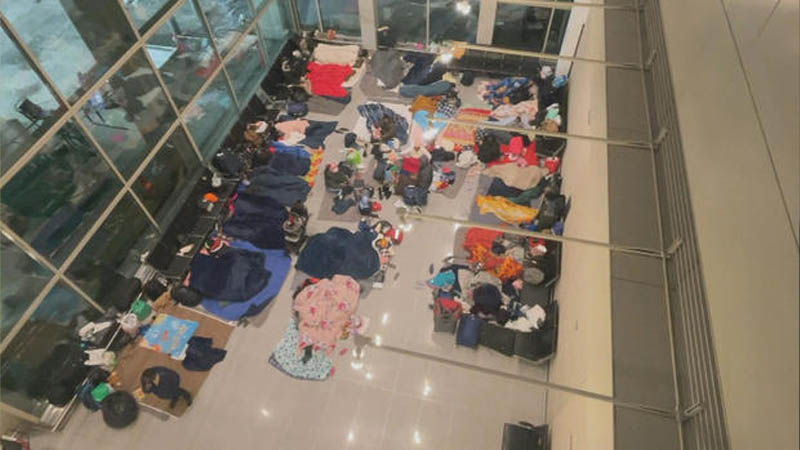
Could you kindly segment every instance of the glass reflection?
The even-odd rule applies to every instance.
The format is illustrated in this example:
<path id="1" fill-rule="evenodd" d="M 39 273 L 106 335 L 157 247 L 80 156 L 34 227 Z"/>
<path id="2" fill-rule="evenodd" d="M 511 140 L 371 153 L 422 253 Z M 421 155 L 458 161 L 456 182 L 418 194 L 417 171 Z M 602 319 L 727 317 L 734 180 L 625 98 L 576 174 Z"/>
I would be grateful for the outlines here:
<path id="1" fill-rule="evenodd" d="M 301 28 L 307 30 L 314 30 L 319 28 L 319 19 L 316 0 L 296 0 L 297 9 Z"/>
<path id="2" fill-rule="evenodd" d="M 188 1 L 165 23 L 160 27 L 146 45 L 147 51 L 162 75 L 171 95 L 179 108 L 183 108 L 190 100 L 220 63 L 219 58 L 214 50 L 204 26 L 192 1 Z"/>
<path id="3" fill-rule="evenodd" d="M 480 1 L 471 0 L 473 1 L 447 2 L 431 2 L 430 23 L 430 42 L 441 42 L 447 40 L 454 40 L 474 43 L 476 39 L 478 18 L 480 9 Z"/>
<path id="4" fill-rule="evenodd" d="M 340 33 L 351 36 L 357 37 L 361 35 L 359 15 L 358 0 L 321 0 L 319 1 L 323 25 L 324 30 L 332 29 Z"/>
<path id="5" fill-rule="evenodd" d="M 67 275 L 90 296 L 104 306 L 110 306 L 113 299 L 105 298 L 100 294 L 108 292 L 118 282 L 119 276 L 131 276 L 140 265 L 142 256 L 152 245 L 156 237 L 156 232 L 136 202 L 127 193 L 67 270 Z"/>
<path id="6" fill-rule="evenodd" d="M 31 304 L 47 282 L 53 275 L 51 271 L 25 253 L 10 240 L 0 234 L 0 339 L 4 338 Z"/>
<path id="7" fill-rule="evenodd" d="M 497 8 L 492 44 L 500 47 L 541 52 L 544 46 L 552 9 L 548 8 L 531 7 L 520 5 L 500 3 Z"/>
<path id="8" fill-rule="evenodd" d="M 79 342 L 77 331 L 88 322 L 98 318 L 101 314 L 65 284 L 60 283 L 55 285 L 3 352 L 0 370 L 0 382 L 3 402 L 37 417 L 41 416 L 48 405 L 47 398 L 54 393 L 50 390 L 55 377 L 62 368 L 58 361 L 67 349 L 75 349 Z"/>
<path id="9" fill-rule="evenodd" d="M 176 118 L 174 113 L 164 93 L 143 54 L 138 53 L 95 92 L 83 108 L 79 116 L 120 171 L 126 177 L 130 176 Z"/>
<path id="10" fill-rule="evenodd" d="M 59 266 L 109 203 L 120 187 L 119 181 L 103 158 L 96 151 L 73 122 L 67 122 L 33 159 L 14 176 L 0 191 L 0 212 L 4 223 L 21 236 L 38 251 Z"/>
<path id="11" fill-rule="evenodd" d="M 261 34 L 263 38 L 268 60 L 268 66 L 271 66 L 282 49 L 289 36 L 291 27 L 291 21 L 288 6 L 285 2 L 287 0 L 274 0 L 270 5 L 267 11 L 263 14 L 259 23 Z"/>
<path id="12" fill-rule="evenodd" d="M 124 0 L 124 6 L 128 11 L 133 21 L 139 29 L 142 31 L 150 27 L 148 25 L 151 19 L 156 19 L 159 14 L 157 13 L 161 12 L 174 2 L 170 0 Z"/>
<path id="13" fill-rule="evenodd" d="M 396 41 L 400 43 L 405 42 L 425 44 L 426 38 L 426 29 L 427 3 L 423 0 L 377 0 L 379 27 L 389 26 L 388 34 Z"/>
<path id="14" fill-rule="evenodd" d="M 181 191 L 187 187 L 188 182 L 200 167 L 200 162 L 197 157 L 182 129 L 178 128 L 164 145 L 139 177 L 132 187 L 150 213 L 155 217 L 157 222 L 161 225 L 167 224 L 174 216 L 180 206 Z"/>
<path id="15" fill-rule="evenodd" d="M 0 36 L 0 80 L 14 80 L 14 82 L 0 82 L 0 164 L 6 169 L 19 159 L 35 140 L 47 131 L 56 120 L 63 114 L 63 110 L 54 96 L 24 58 L 22 53 L 3 30 Z"/>
<path id="16" fill-rule="evenodd" d="M 249 33 L 232 53 L 231 58 L 226 64 L 237 98 L 242 104 L 246 103 L 259 85 L 261 80 L 266 74 L 269 68 L 267 64 L 266 58 L 261 50 L 258 37 L 255 33 Z"/>
<path id="17" fill-rule="evenodd" d="M 194 140 L 203 155 L 208 158 L 215 153 L 217 147 L 236 119 L 237 112 L 223 73 L 221 71 L 214 81 L 201 96 L 186 112 L 187 124 Z"/>
<path id="18" fill-rule="evenodd" d="M 212 30 L 213 38 L 219 52 L 225 56 L 232 47 L 235 42 L 253 20 L 253 15 L 248 0 L 200 0 L 199 2 L 204 13 Z"/>
<path id="19" fill-rule="evenodd" d="M 116 1 L 97 2 L 92 0 L 40 0 L 35 2 L 17 1 L 0 1 L 0 9 L 31 50 L 61 92 L 71 100 L 77 99 L 105 73 L 136 40 L 135 36 L 123 12 Z"/>

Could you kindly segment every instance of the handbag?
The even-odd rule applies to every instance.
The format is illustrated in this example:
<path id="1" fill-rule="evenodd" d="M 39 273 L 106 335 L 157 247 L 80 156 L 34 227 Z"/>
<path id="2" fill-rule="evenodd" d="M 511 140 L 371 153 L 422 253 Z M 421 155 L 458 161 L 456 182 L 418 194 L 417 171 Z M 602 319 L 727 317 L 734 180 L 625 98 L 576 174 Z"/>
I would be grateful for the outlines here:
<path id="1" fill-rule="evenodd" d="M 434 300 L 434 332 L 446 332 L 452 334 L 456 332 L 458 322 L 462 312 L 461 305 L 454 301 L 443 297 L 441 297 Z M 456 307 L 448 307 L 449 302 L 455 303 Z"/>
<path id="2" fill-rule="evenodd" d="M 479 344 L 487 347 L 507 356 L 512 356 L 514 353 L 514 343 L 516 338 L 516 334 L 515 330 L 507 328 L 491 323 L 485 323 L 481 328 Z"/>
<path id="3" fill-rule="evenodd" d="M 481 329 L 484 321 L 476 315 L 471 314 L 469 315 L 462 315 L 458 323 L 456 338 L 456 344 L 460 346 L 464 346 L 472 348 L 477 348 L 479 344 Z"/>
<path id="4" fill-rule="evenodd" d="M 548 440 L 548 425 L 534 426 L 527 422 L 520 422 L 516 423 L 504 423 L 502 446 L 500 450 L 543 450 L 547 448 Z"/>

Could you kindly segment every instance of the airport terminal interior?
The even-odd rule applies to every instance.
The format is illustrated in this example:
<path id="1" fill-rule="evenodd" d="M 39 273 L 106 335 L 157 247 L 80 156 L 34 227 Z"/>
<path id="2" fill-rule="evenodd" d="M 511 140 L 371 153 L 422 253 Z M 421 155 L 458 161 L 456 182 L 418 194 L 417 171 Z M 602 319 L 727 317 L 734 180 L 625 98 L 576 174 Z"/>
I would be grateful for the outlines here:
<path id="1" fill-rule="evenodd" d="M 796 0 L 140 0 L 0 0 L 0 412 L 3 450 L 161 449 L 709 450 L 796 449 L 800 444 L 799 356 L 800 108 L 800 2 Z"/>

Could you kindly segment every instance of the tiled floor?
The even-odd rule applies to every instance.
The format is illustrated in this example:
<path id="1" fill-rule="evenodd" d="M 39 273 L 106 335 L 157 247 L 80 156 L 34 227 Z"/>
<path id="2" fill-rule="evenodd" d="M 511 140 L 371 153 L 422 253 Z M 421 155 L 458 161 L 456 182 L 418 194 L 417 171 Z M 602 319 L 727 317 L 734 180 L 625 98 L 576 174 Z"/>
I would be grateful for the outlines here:
<path id="1" fill-rule="evenodd" d="M 504 422 L 521 419 L 536 424 L 545 422 L 546 391 L 528 382 L 391 351 L 390 346 L 524 377 L 546 380 L 547 367 L 538 367 L 483 349 L 474 350 L 455 347 L 452 335 L 433 333 L 429 291 L 422 283 L 428 276 L 431 262 L 437 268 L 453 248 L 453 225 L 416 221 L 397 251 L 392 270 L 383 289 L 373 289 L 359 304 L 359 313 L 372 319 L 368 334 L 385 347 L 364 347 L 360 359 L 355 359 L 352 339 L 344 344 L 350 351 L 333 357 L 337 374 L 325 382 L 298 381 L 282 374 L 266 363 L 269 355 L 285 332 L 291 309 L 290 284 L 295 275 L 291 272 L 279 297 L 249 327 L 235 329 L 228 346 L 228 357 L 213 370 L 190 410 L 180 419 L 163 420 L 143 411 L 134 425 L 119 431 L 104 426 L 101 415 L 79 407 L 62 433 L 37 436 L 32 441 L 35 450 L 109 449 L 122 450 L 165 448 L 182 449 L 274 448 L 283 450 L 338 449 L 499 449 Z M 455 200 L 432 194 L 427 212 L 466 218 L 478 181 L 469 178 Z M 307 204 L 312 214 L 309 233 L 323 232 L 333 225 L 353 229 L 356 224 L 314 220 L 313 214 L 319 210 L 324 188 L 321 176 Z M 356 106 L 365 100 L 356 88 L 353 101 L 339 117 L 339 126 L 352 127 L 357 117 Z M 343 136 L 335 134 L 328 139 L 325 163 L 339 159 Z M 397 223 L 394 206 L 385 201 L 383 217 Z M 464 89 L 462 96 L 475 96 L 474 89 Z M 311 119 L 331 119 L 312 114 Z"/>

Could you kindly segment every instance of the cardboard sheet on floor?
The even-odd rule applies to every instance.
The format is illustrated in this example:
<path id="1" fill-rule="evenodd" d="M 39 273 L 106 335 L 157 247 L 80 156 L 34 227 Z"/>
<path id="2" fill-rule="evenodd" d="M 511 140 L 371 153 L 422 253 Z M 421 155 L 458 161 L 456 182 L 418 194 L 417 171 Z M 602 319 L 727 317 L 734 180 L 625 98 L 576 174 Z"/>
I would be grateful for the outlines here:
<path id="1" fill-rule="evenodd" d="M 191 394 L 193 399 L 197 397 L 210 371 L 188 371 L 182 367 L 182 362 L 162 353 L 142 347 L 135 343 L 126 347 L 118 356 L 118 365 L 115 371 L 120 375 L 121 389 L 132 393 L 141 387 L 140 378 L 143 371 L 148 368 L 156 366 L 162 366 L 174 370 L 181 376 L 181 387 L 185 389 Z M 198 322 L 199 326 L 193 335 L 212 338 L 214 348 L 225 348 L 234 327 L 207 314 L 174 303 L 158 311 L 177 318 Z M 185 402 L 180 399 L 174 409 L 169 409 L 170 400 L 161 399 L 154 394 L 148 393 L 140 402 L 163 413 L 178 417 L 182 416 L 188 408 Z M 170 293 L 166 292 L 160 299 L 169 298 Z M 225 364 L 224 360 L 218 364 Z"/>

